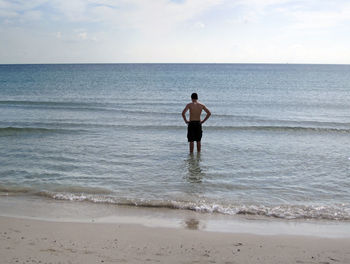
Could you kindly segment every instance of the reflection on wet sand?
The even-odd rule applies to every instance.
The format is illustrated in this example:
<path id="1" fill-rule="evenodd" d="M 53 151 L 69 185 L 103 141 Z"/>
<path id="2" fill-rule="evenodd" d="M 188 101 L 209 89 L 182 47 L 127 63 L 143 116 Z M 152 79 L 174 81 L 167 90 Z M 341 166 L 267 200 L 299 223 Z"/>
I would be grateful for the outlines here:
<path id="1" fill-rule="evenodd" d="M 201 160 L 200 154 L 195 154 L 197 155 L 191 154 L 190 154 L 187 160 L 187 169 L 188 167 L 187 180 L 191 183 L 201 183 L 203 178 L 205 175 L 205 174 L 201 168 L 200 164 Z"/>
<path id="2" fill-rule="evenodd" d="M 190 218 L 192 219 L 189 219 L 185 220 L 185 222 L 186 228 L 187 228 L 191 230 L 198 230 L 199 228 L 200 221 L 196 219 Z"/>

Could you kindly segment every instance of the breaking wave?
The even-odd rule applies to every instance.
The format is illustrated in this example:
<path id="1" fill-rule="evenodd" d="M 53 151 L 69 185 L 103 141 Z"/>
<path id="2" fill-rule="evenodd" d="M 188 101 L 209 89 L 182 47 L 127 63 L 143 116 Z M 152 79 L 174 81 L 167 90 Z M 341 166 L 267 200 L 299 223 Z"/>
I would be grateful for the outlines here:
<path id="1" fill-rule="evenodd" d="M 303 219 L 326 220 L 341 220 L 345 221 L 350 220 L 350 208 L 343 205 L 337 205 L 333 207 L 329 206 L 307 205 L 280 205 L 276 206 L 254 205 L 222 205 L 214 203 L 206 202 L 177 201 L 173 200 L 155 200 L 118 198 L 111 196 L 82 194 L 64 193 L 55 193 L 45 192 L 45 196 L 58 200 L 79 201 L 86 201 L 96 203 L 116 204 L 117 205 L 142 207 L 155 208 L 162 208 L 188 210 L 205 213 L 216 213 L 228 215 L 252 215 L 270 217 L 284 219 Z"/>
<path id="2" fill-rule="evenodd" d="M 191 201 L 169 200 L 160 200 L 138 199 L 116 197 L 113 192 L 107 189 L 96 187 L 62 186 L 49 191 L 45 190 L 37 191 L 31 188 L 14 186 L 10 187 L 0 186 L 0 196 L 11 195 L 33 195 L 58 200 L 62 200 L 76 202 L 87 202 L 105 204 L 112 204 L 120 206 L 125 206 L 151 208 L 162 208 L 188 210 L 204 213 L 215 213 L 227 215 L 245 215 L 269 217 L 290 220 L 296 219 L 313 220 L 327 220 L 350 221 L 350 206 L 346 204 L 324 205 L 285 205 L 287 204 L 272 206 L 248 204 L 221 204 L 205 201 Z"/>

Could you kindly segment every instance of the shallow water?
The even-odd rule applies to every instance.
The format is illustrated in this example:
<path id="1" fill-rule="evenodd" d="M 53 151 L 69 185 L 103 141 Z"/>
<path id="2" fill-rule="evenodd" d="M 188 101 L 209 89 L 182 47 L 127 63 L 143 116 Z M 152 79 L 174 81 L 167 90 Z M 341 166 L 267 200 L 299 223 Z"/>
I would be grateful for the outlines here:
<path id="1" fill-rule="evenodd" d="M 96 65 L 0 65 L 0 195 L 34 195 L 59 199 L 155 207 L 179 208 L 211 213 L 260 215 L 290 219 L 296 218 L 342 220 L 350 220 L 350 155 L 348 148 L 350 129 L 349 98 L 350 66 L 342 65 L 183 64 L 100 64 Z M 180 114 L 193 91 L 198 92 L 200 98 L 212 112 L 212 117 L 203 125 L 202 154 L 189 155 L 186 136 L 186 127 Z"/>

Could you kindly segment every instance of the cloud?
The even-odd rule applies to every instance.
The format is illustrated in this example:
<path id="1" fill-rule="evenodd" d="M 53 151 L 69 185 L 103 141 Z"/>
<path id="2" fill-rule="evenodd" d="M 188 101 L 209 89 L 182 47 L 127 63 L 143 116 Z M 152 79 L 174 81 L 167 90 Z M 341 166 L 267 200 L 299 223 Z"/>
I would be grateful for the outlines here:
<path id="1" fill-rule="evenodd" d="M 78 32 L 72 40 L 73 41 L 77 39 L 81 41 L 94 41 L 94 42 L 98 41 L 98 38 L 95 36 L 91 36 L 88 32 L 81 29 L 77 29 L 74 31 Z"/>
<path id="2" fill-rule="evenodd" d="M 201 22 L 197 22 L 194 24 L 194 28 L 197 29 L 201 29 L 205 28 L 205 24 Z"/>
<path id="3" fill-rule="evenodd" d="M 14 11 L 8 10 L 1 10 L 0 8 L 0 18 L 14 18 L 18 16 L 18 13 Z"/>
<path id="4" fill-rule="evenodd" d="M 57 39 L 61 39 L 62 37 L 62 33 L 61 32 L 57 32 L 56 31 L 55 36 Z"/>
<path id="5" fill-rule="evenodd" d="M 7 24 L 12 24 L 19 23 L 25 24 L 26 22 L 37 21 L 41 20 L 43 16 L 41 11 L 39 10 L 41 5 L 48 1 L 46 0 L 39 0 L 25 1 L 21 0 L 15 1 L 4 0 L 0 0 L 0 19 L 5 19 Z"/>
<path id="6" fill-rule="evenodd" d="M 84 40 L 88 39 L 87 38 L 87 33 L 86 32 L 82 32 L 78 34 L 78 38 Z"/>
<path id="7" fill-rule="evenodd" d="M 258 17 L 269 17 L 280 14 L 284 16 L 284 18 L 289 19 L 289 24 L 297 28 L 321 28 L 334 26 L 345 21 L 350 21 L 350 5 L 347 1 L 341 0 L 328 1 L 322 0 L 297 1 L 295 0 L 239 0 L 232 3 L 233 7 L 240 7 L 241 12 L 238 18 L 233 19 L 233 21 L 240 21 L 238 22 L 253 20 L 257 21 Z"/>
<path id="8" fill-rule="evenodd" d="M 0 0 L 0 16 L 7 19 L 16 18 L 13 22 L 25 24 L 26 22 L 40 19 L 46 23 L 54 23 L 61 22 L 65 24 L 77 24 L 82 23 L 94 26 L 95 30 L 111 31 L 124 30 L 130 30 L 139 34 L 148 35 L 164 34 L 169 33 L 177 28 L 187 26 L 192 27 L 195 23 L 197 28 L 203 28 L 204 22 L 196 22 L 198 17 L 206 13 L 211 11 L 212 8 L 223 4 L 225 0 L 138 0 L 38 0 L 20 0 L 16 1 L 8 0 Z"/>
<path id="9" fill-rule="evenodd" d="M 26 12 L 20 17 L 25 21 L 36 20 L 40 20 L 42 17 L 42 12 L 37 10 L 31 10 Z"/>
<path id="10" fill-rule="evenodd" d="M 44 4 L 48 2 L 48 0 L 32 0 L 28 1 L 24 0 L 13 1 L 9 0 L 0 0 L 0 10 L 4 12 L 13 12 L 19 14 L 23 12 L 32 10 L 39 7 Z"/>
<path id="11" fill-rule="evenodd" d="M 113 28 L 128 28 L 145 31 L 164 30 L 173 28 L 180 24 L 195 18 L 205 12 L 210 10 L 210 8 L 221 4 L 224 0 L 194 0 L 180 1 L 158 0 L 121 0 L 117 1 L 105 0 L 53 0 L 49 2 L 53 9 L 59 13 L 66 19 L 72 22 L 101 23 Z"/>
<path id="12" fill-rule="evenodd" d="M 329 28 L 334 27 L 346 21 L 350 21 L 350 8 L 343 8 L 339 11 L 298 11 L 288 14 L 295 19 L 292 27 L 296 29 L 325 29 Z"/>
<path id="13" fill-rule="evenodd" d="M 52 0 L 50 3 L 52 9 L 64 16 L 64 18 L 74 22 L 75 21 L 84 21 L 88 20 L 87 12 L 89 5 L 89 1 L 79 0 Z"/>

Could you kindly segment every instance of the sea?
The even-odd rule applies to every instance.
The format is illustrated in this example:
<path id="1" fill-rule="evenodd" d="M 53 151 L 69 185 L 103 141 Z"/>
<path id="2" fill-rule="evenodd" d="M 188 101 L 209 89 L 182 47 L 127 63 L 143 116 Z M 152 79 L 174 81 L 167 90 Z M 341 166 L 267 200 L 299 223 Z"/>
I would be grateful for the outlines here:
<path id="1" fill-rule="evenodd" d="M 0 201 L 12 197 L 63 200 L 72 204 L 85 203 L 138 208 L 167 208 L 173 210 L 188 210 L 208 214 L 257 216 L 266 218 L 341 221 L 350 221 L 350 65 L 262 64 L 64 64 L 28 65 L 0 65 Z M 187 139 L 187 127 L 181 115 L 193 92 L 198 93 L 199 99 L 213 114 L 203 125 L 202 152 L 190 154 Z"/>

